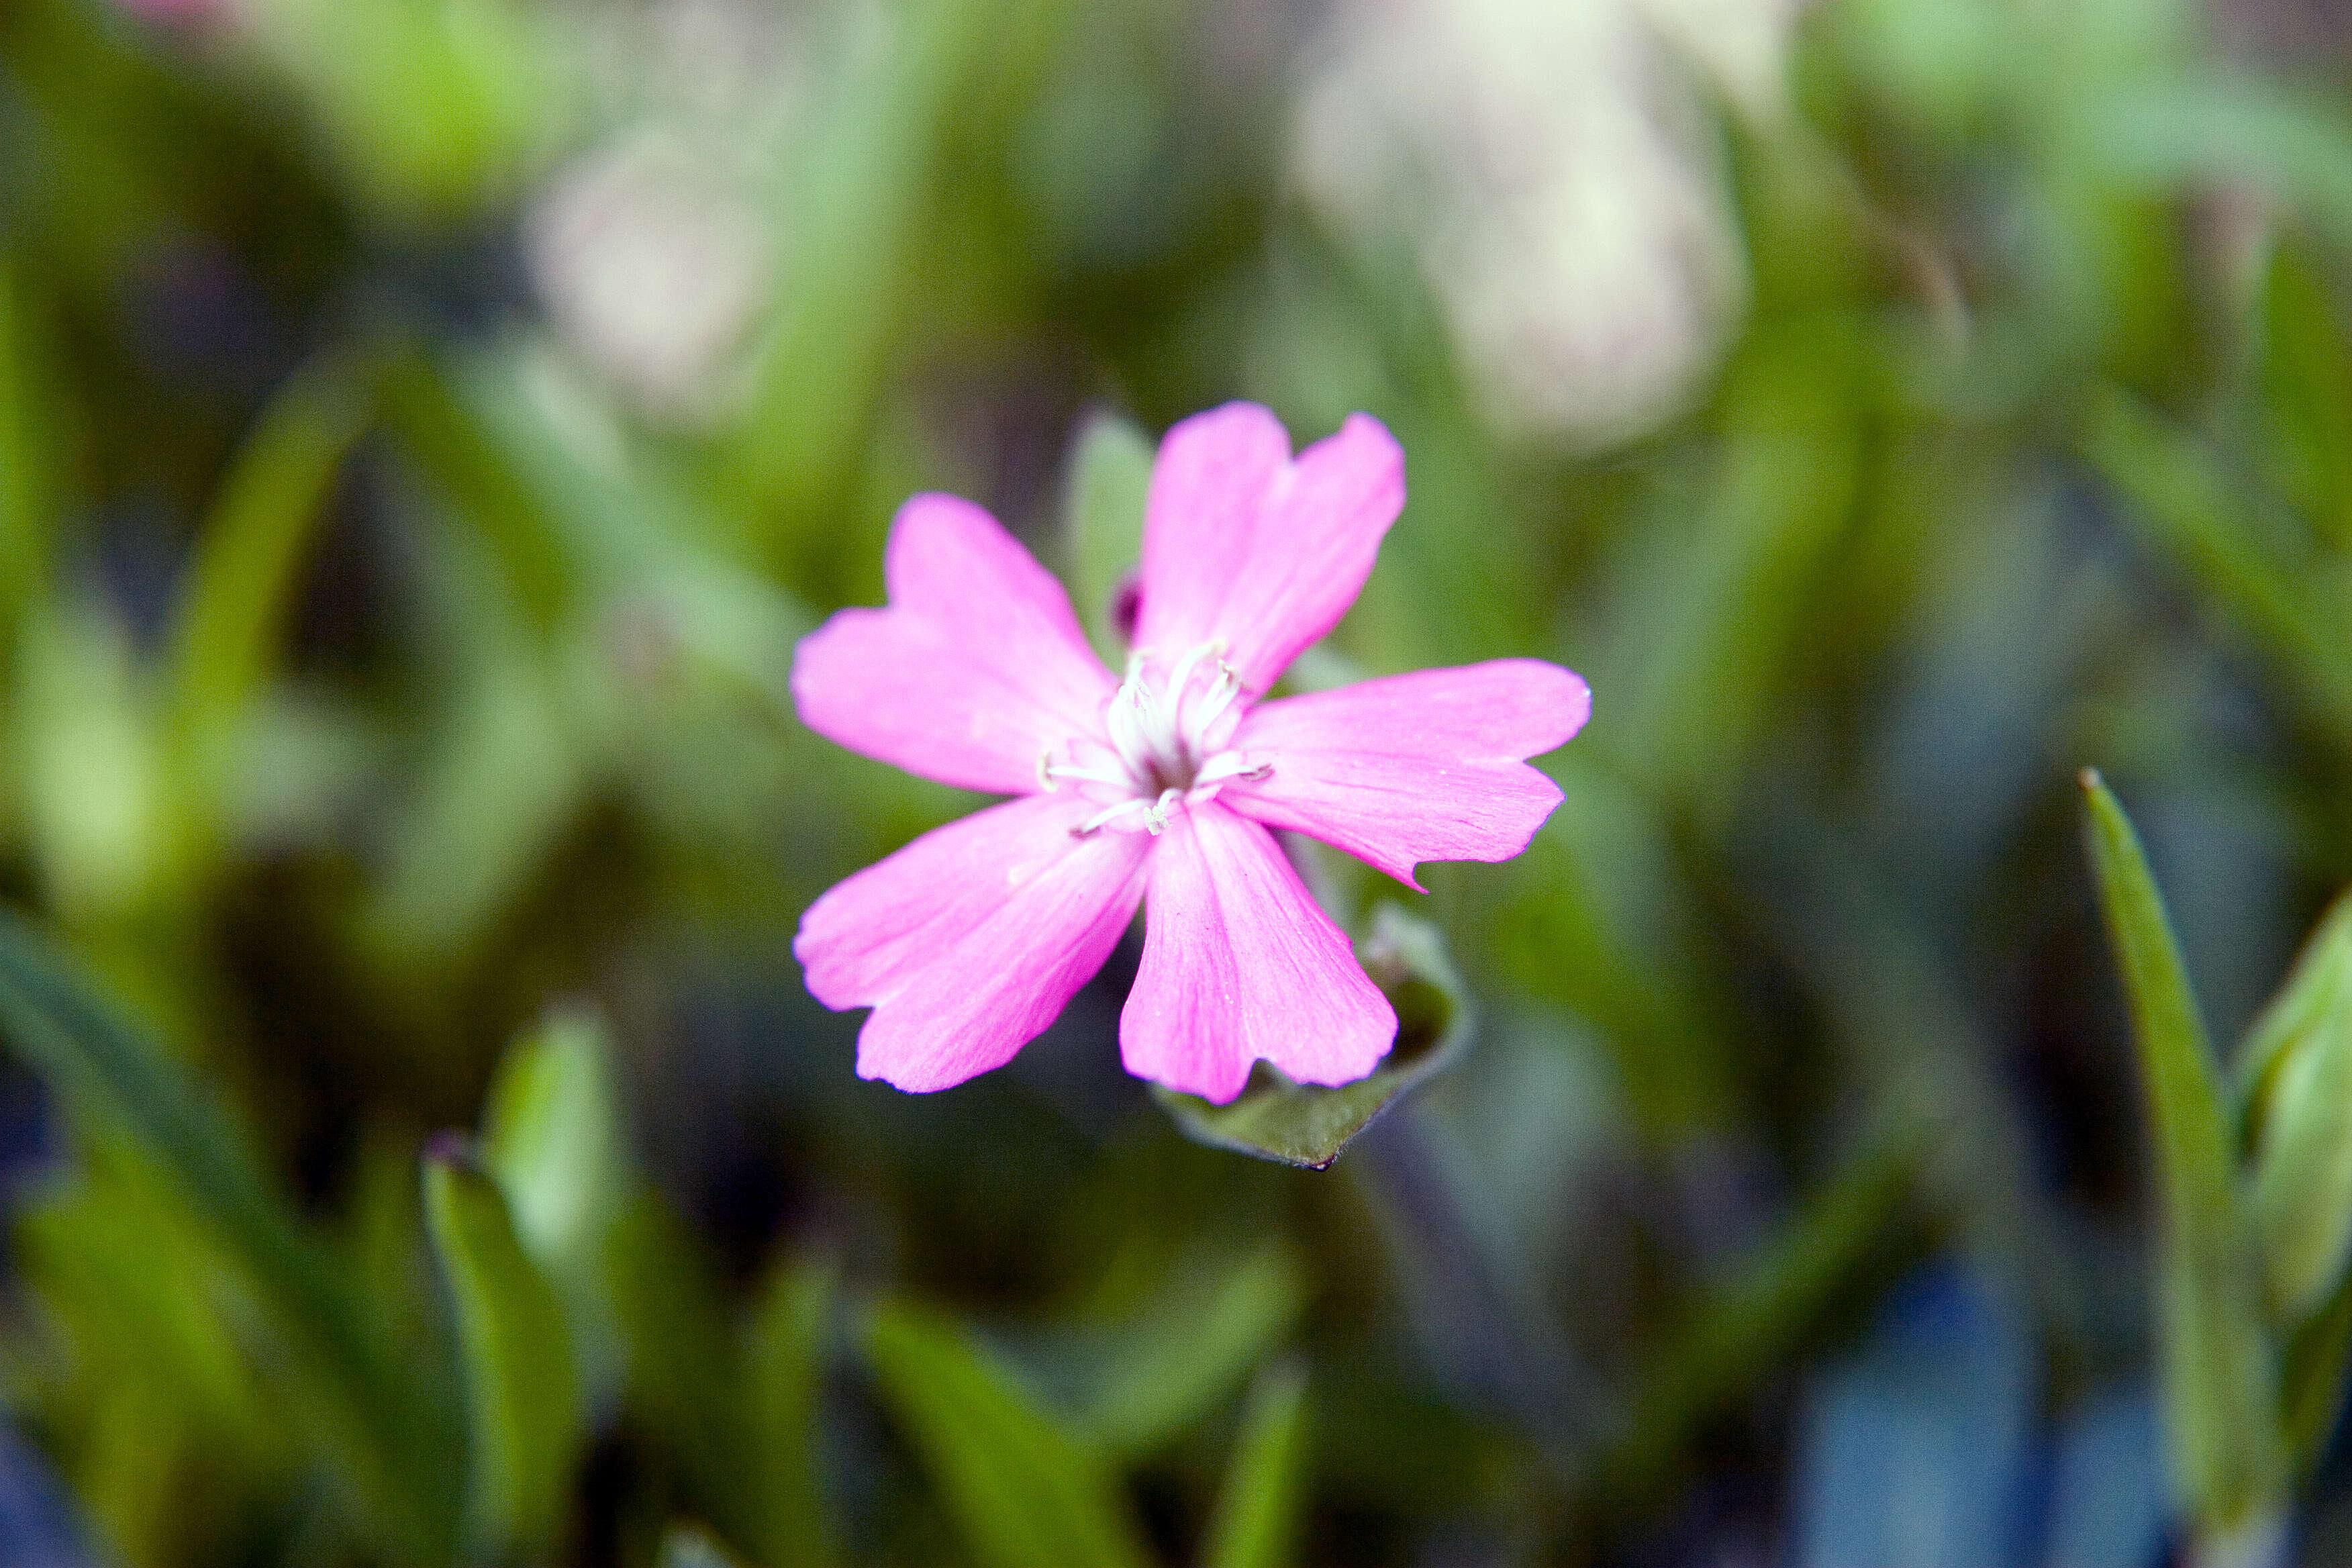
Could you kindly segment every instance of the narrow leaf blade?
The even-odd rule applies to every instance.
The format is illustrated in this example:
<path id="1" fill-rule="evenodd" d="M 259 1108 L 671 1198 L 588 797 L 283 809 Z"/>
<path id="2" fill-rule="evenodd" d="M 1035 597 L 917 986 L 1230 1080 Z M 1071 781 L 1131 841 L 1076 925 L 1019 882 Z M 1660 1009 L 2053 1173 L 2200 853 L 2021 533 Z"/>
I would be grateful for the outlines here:
<path id="1" fill-rule="evenodd" d="M 2258 1254 L 2237 1185 L 2231 1134 L 2220 1081 L 2160 896 L 2127 817 L 2095 772 L 2082 777 L 2087 803 L 2091 855 L 2134 1026 L 2152 1131 L 2162 1228 L 2157 1285 L 2169 1440 L 2176 1481 L 2202 1529 L 2214 1534 L 2241 1529 L 2273 1513 L 2283 1502 L 2286 1468 L 2276 1385 L 2263 1320 Z"/>
<path id="2" fill-rule="evenodd" d="M 1254 1388 L 1237 1444 L 1221 1489 L 1202 1561 L 1203 1568 L 1286 1568 L 1293 1563 L 1306 1488 L 1308 1456 L 1307 1380 L 1302 1368 L 1286 1366 L 1268 1370 Z"/>
<path id="3" fill-rule="evenodd" d="M 1180 1282 L 1161 1291 L 1150 1308 L 1122 1332 L 1122 1347 L 1084 1405 L 1084 1428 L 1113 1453 L 1132 1456 L 1149 1453 L 1191 1426 L 1205 1411 L 1243 1384 L 1255 1365 L 1289 1333 L 1306 1302 L 1308 1283 L 1296 1256 L 1277 1246 L 1255 1250 L 1211 1277 Z"/>
<path id="4" fill-rule="evenodd" d="M 526 1254 L 516 1235 L 504 1195 L 461 1149 L 442 1148 L 427 1154 L 424 1168 L 426 1227 L 451 1293 L 463 1353 L 470 1420 L 472 1531 L 480 1545 L 500 1552 L 539 1552 L 553 1542 L 561 1522 L 583 1429 L 583 1410 L 568 1333 L 553 1289 Z"/>
<path id="5" fill-rule="evenodd" d="M 756 1561 L 818 1568 L 839 1560 L 817 1465 L 817 1439 L 827 1324 L 837 1284 L 834 1268 L 816 1262 L 789 1262 L 772 1275 L 748 1327 L 745 1360 L 758 1506 L 749 1545 Z"/>
<path id="6" fill-rule="evenodd" d="M 866 1343 L 886 1398 L 931 1472 L 971 1552 L 983 1568 L 1027 1568 L 1048 1563 L 1059 1568 L 1143 1568 L 1149 1561 L 1133 1519 L 1099 1461 L 1058 1428 L 952 1324 L 911 1306 L 888 1304 L 876 1311 Z"/>
<path id="7" fill-rule="evenodd" d="M 267 1184 L 226 1114 L 184 1068 L 95 996 L 59 954 L 15 916 L 0 910 L 0 1031 L 13 1050 L 68 1103 L 111 1122 L 160 1167 L 262 1292 L 290 1347 L 300 1384 L 294 1415 L 342 1476 L 354 1500 L 395 1552 L 414 1560 L 440 1556 L 455 1526 L 426 1479 L 442 1464 L 425 1397 L 396 1384 L 351 1297 L 281 1198 Z"/>

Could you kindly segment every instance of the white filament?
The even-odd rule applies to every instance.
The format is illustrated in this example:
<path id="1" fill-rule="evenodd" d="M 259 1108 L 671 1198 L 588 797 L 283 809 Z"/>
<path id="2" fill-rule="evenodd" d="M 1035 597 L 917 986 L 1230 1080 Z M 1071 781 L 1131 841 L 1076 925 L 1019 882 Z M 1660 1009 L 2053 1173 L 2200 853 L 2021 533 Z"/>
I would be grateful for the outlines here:
<path id="1" fill-rule="evenodd" d="M 1194 647 L 1160 676 L 1160 660 L 1148 649 L 1131 655 L 1123 681 L 1105 707 L 1101 737 L 1078 737 L 1041 752 L 1036 772 L 1042 789 L 1051 792 L 1068 783 L 1105 806 L 1073 830 L 1082 836 L 1108 827 L 1162 833 L 1175 810 L 1192 798 L 1206 799 L 1230 779 L 1265 777 L 1272 769 L 1228 746 L 1240 717 L 1243 689 L 1237 673 L 1223 658 L 1224 644 L 1215 640 Z"/>

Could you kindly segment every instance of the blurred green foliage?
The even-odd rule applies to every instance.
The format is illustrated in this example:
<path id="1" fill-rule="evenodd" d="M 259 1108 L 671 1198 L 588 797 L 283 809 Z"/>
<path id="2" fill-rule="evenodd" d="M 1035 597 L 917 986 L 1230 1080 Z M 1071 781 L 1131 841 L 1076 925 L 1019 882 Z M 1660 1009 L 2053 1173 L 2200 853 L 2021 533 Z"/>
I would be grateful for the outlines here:
<path id="1" fill-rule="evenodd" d="M 1800 1518 L 1816 1379 L 1907 1266 L 1960 1258 L 2028 1323 L 2052 1433 L 2161 1371 L 2173 1528 L 2210 1561 L 2330 1551 L 2352 1528 L 2338 1424 L 2352 1324 L 2352 1028 L 2340 894 L 2352 871 L 2352 138 L 2342 46 L 2252 0 L 1851 0 L 1730 10 L 1764 52 L 1735 70 L 1650 0 L 1571 10 L 1640 40 L 1624 110 L 1674 153 L 1585 188 L 1581 241 L 1499 226 L 1560 266 L 1532 294 L 1607 324 L 1598 385 L 1687 353 L 1675 414 L 1560 430 L 1514 416 L 1476 353 L 1478 258 L 1432 213 L 1474 198 L 1484 125 L 1544 174 L 1507 116 L 1555 34 L 1498 0 L 1483 38 L 1381 100 L 1444 201 L 1383 197 L 1388 233 L 1345 221 L 1288 153 L 1353 38 L 1450 14 L 967 0 L 0 0 L 0 1152 L 11 1211 L 0 1347 L 0 1522 L 30 1469 L 55 1471 L 98 1559 L 148 1563 L 1563 1563 L 1838 1560 Z M 1266 401 L 1304 441 L 1365 408 L 1402 439 L 1412 497 L 1359 606 L 1295 684 L 1515 654 L 1559 658 L 1592 680 L 1596 719 L 1548 768 L 1567 800 L 1519 860 L 1428 868 L 1424 900 L 1334 855 L 1306 862 L 1415 1032 L 1381 1081 L 1307 1103 L 1160 1104 L 1118 1071 L 1113 1025 L 1133 944 L 1012 1068 L 929 1100 L 855 1079 L 854 1027 L 805 998 L 788 946 L 797 910 L 832 881 L 976 803 L 840 752 L 798 727 L 786 687 L 793 641 L 839 605 L 877 602 L 890 511 L 918 488 L 979 497 L 1060 572 L 1108 656 L 1156 430 L 1228 396 Z M 1733 286 L 1716 328 L 1612 296 L 1612 240 L 1720 212 Z M 1707 270 L 1669 247 L 1633 277 Z"/>

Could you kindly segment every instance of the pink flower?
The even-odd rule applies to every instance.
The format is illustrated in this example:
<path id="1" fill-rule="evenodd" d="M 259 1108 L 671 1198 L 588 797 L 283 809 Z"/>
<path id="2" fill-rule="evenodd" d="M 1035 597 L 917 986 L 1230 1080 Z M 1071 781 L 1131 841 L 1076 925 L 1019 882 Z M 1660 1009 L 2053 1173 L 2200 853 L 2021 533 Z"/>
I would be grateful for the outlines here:
<path id="1" fill-rule="evenodd" d="M 1135 649 L 1121 679 L 1093 657 L 1062 586 L 980 507 L 945 495 L 917 495 L 898 514 L 886 552 L 888 607 L 844 609 L 799 645 L 791 683 L 803 722 L 849 749 L 951 785 L 1018 797 L 936 830 L 825 892 L 805 913 L 793 946 L 812 993 L 829 1008 L 873 1007 L 858 1038 L 857 1072 L 916 1092 L 945 1089 L 1002 1065 L 1045 1028 L 1106 959 L 1142 901 L 1150 910 L 1140 965 L 1119 1026 L 1129 1071 L 1223 1104 L 1238 1095 L 1258 1058 L 1302 1083 L 1337 1086 L 1370 1074 L 1394 1041 L 1396 1016 L 1272 836 L 1291 828 L 1348 851 L 1408 885 L 1423 859 L 1505 860 L 1521 851 L 1562 796 L 1526 759 L 1566 742 L 1590 711 L 1586 683 L 1559 666 L 1520 658 L 1378 679 L 1339 689 L 1259 702 L 1299 652 L 1331 630 L 1359 594 L 1404 498 L 1402 450 L 1380 422 L 1360 414 L 1294 459 L 1286 430 L 1265 408 L 1239 402 L 1182 420 L 1163 440 L 1149 488 Z"/>

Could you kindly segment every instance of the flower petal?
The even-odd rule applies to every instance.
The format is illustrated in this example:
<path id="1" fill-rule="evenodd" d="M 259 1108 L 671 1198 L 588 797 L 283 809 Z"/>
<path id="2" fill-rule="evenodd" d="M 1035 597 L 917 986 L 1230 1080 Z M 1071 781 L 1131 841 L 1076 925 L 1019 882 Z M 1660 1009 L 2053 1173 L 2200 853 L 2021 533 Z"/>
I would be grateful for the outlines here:
<path id="1" fill-rule="evenodd" d="M 1423 860 L 1503 860 L 1520 853 L 1562 796 L 1557 784 L 1522 760 L 1561 745 L 1582 727 L 1590 711 L 1590 689 L 1575 673 L 1540 660 L 1504 659 L 1462 668 L 1424 670 L 1265 703 L 1246 715 L 1232 743 L 1246 755 L 1271 763 L 1267 776 L 1228 783 L 1217 797 L 1225 805 L 1268 826 L 1294 829 L 1341 848 L 1417 889 L 1413 868 Z"/>
<path id="2" fill-rule="evenodd" d="M 1120 1021 L 1121 1057 L 1130 1072 L 1223 1105 L 1241 1093 L 1255 1060 L 1268 1059 L 1297 1082 L 1336 1086 L 1368 1076 L 1392 1046 L 1398 1026 L 1393 1008 L 1358 963 L 1345 935 L 1318 906 L 1267 830 L 1208 802 L 1175 815 L 1150 864 L 1146 938 L 1139 971 Z"/>
<path id="3" fill-rule="evenodd" d="M 889 607 L 844 609 L 799 643 L 791 684 L 802 721 L 814 731 L 859 753 L 951 785 L 1005 795 L 1034 791 L 1038 758 L 1046 747 L 1092 729 L 1116 682 L 1090 651 L 1061 584 L 984 510 L 955 497 L 926 493 L 906 502 L 894 522 L 885 560 Z"/>
<path id="4" fill-rule="evenodd" d="M 1142 891 L 1141 869 L 1152 840 L 1144 835 L 1101 832 L 1079 838 L 1070 829 L 1088 813 L 1088 803 L 1038 795 L 992 807 L 929 833 L 825 892 L 805 913 L 793 945 L 813 994 L 830 1007 L 875 1006 L 859 1035 L 857 1072 L 914 1092 L 946 1089 L 1001 1065 L 1052 1023 L 1070 996 L 1097 971 L 1134 914 Z"/>
<path id="5" fill-rule="evenodd" d="M 1244 689 L 1260 693 L 1272 685 L 1301 650 L 1330 631 L 1360 594 L 1385 534 L 1404 501 L 1403 455 L 1386 427 L 1367 415 L 1350 415 L 1337 433 L 1290 459 L 1287 434 L 1269 410 L 1237 402 L 1186 419 L 1169 429 L 1155 463 L 1147 506 L 1137 644 L 1174 657 L 1218 637 Z"/>

